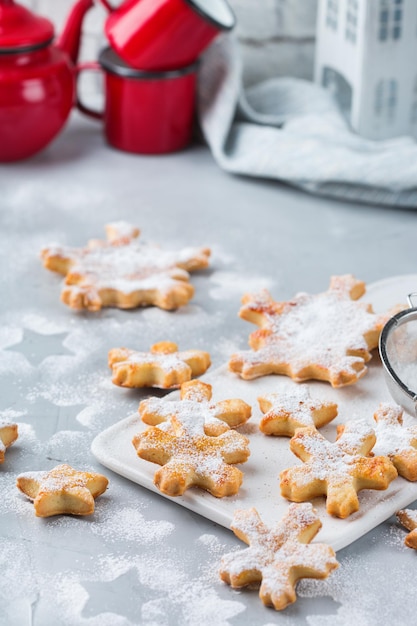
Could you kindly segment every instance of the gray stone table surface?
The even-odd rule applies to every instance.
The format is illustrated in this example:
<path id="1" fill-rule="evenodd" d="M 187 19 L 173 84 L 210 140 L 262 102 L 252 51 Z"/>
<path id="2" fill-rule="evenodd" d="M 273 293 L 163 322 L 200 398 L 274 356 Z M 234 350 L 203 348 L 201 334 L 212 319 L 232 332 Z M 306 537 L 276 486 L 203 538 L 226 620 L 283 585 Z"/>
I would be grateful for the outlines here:
<path id="1" fill-rule="evenodd" d="M 103 468 L 90 453 L 91 440 L 105 428 L 135 412 L 146 392 L 124 390 L 111 384 L 106 355 L 110 348 L 124 345 L 144 350 L 158 340 L 170 338 L 184 348 L 192 347 L 210 350 L 214 368 L 224 363 L 232 352 L 245 347 L 251 327 L 237 316 L 242 294 L 266 286 L 277 299 L 287 299 L 299 291 L 318 292 L 326 290 L 330 275 L 351 273 L 368 282 L 416 271 L 417 212 L 357 205 L 313 197 L 279 184 L 228 176 L 217 167 L 206 147 L 198 144 L 179 154 L 156 157 L 135 156 L 115 151 L 105 146 L 99 126 L 74 115 L 64 132 L 45 152 L 26 162 L 0 166 L 0 235 L 1 279 L 0 332 L 0 418 L 18 422 L 20 438 L 7 452 L 0 474 L 0 624 L 7 626 L 87 625 L 92 626 L 165 625 L 338 625 L 415 624 L 416 553 L 402 545 L 405 534 L 393 517 L 337 554 L 341 567 L 325 581 L 304 580 L 298 586 L 298 602 L 280 613 L 261 605 L 257 590 L 233 591 L 217 577 L 221 555 L 242 545 L 232 532 Z M 103 237 L 106 222 L 124 219 L 139 226 L 143 238 L 174 249 L 189 245 L 206 245 L 212 248 L 211 268 L 192 276 L 196 294 L 190 304 L 173 313 L 150 308 L 130 312 L 106 309 L 97 314 L 76 314 L 59 301 L 60 280 L 42 267 L 38 251 L 50 242 L 82 246 L 88 239 Z M 60 462 L 104 472 L 111 482 L 107 493 L 96 500 L 96 512 L 89 518 L 62 516 L 46 519 L 35 518 L 32 505 L 14 486 L 20 472 L 50 469 Z"/>

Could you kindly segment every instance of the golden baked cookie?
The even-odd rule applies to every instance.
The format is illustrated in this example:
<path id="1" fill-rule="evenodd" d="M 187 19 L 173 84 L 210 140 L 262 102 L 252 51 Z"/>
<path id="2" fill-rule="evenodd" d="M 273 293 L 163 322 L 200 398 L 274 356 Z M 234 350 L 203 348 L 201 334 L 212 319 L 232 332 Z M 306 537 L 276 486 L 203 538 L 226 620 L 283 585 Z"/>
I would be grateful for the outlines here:
<path id="1" fill-rule="evenodd" d="M 404 509 L 396 512 L 396 517 L 405 528 L 410 531 L 405 538 L 404 542 L 406 546 L 411 547 L 409 548 L 417 549 L 417 511 L 413 509 Z"/>
<path id="2" fill-rule="evenodd" d="M 150 352 L 139 352 L 125 348 L 115 348 L 109 351 L 108 358 L 108 363 L 112 371 L 112 382 L 117 385 L 130 388 L 153 387 L 168 389 L 178 388 L 181 384 L 205 373 L 211 363 L 209 352 L 197 350 L 178 351 L 178 345 L 172 342 L 163 341 L 151 346 Z"/>
<path id="3" fill-rule="evenodd" d="M 167 310 L 175 309 L 187 303 L 193 297 L 194 289 L 189 282 L 189 272 L 208 267 L 210 252 L 208 248 L 187 248 L 177 251 L 165 251 L 155 245 L 142 243 L 137 240 L 139 233 L 138 229 L 124 222 L 116 222 L 106 226 L 107 241 L 92 240 L 83 248 L 76 248 L 56 246 L 45 247 L 40 254 L 46 268 L 66 276 L 65 285 L 61 294 L 62 301 L 74 309 L 96 311 L 104 307 L 115 307 L 127 309 L 150 305 L 154 305 Z"/>
<path id="4" fill-rule="evenodd" d="M 376 423 L 375 429 L 376 437 L 376 443 L 373 449 L 373 454 L 386 456 L 390 459 L 396 468 L 399 475 L 410 481 L 417 481 L 417 425 L 404 426 L 403 421 L 403 410 L 398 406 L 386 403 L 381 403 L 374 415 Z"/>
<path id="5" fill-rule="evenodd" d="M 0 463 L 3 463 L 5 459 L 5 453 L 6 449 L 12 445 L 16 441 L 18 437 L 18 428 L 17 424 L 11 423 L 0 422 Z"/>
<path id="6" fill-rule="evenodd" d="M 312 400 L 307 389 L 302 387 L 298 387 L 293 390 L 280 393 L 270 393 L 258 398 L 259 406 L 264 415 L 260 422 L 259 427 L 262 432 L 268 435 L 293 436 L 297 428 L 312 426 L 318 428 L 328 423 L 337 416 L 337 404 L 329 402 L 321 402 L 317 400 Z"/>
<path id="7" fill-rule="evenodd" d="M 241 399 L 230 399 L 217 402 L 210 402 L 212 395 L 212 386 L 196 380 L 181 384 L 180 401 L 170 401 L 165 399 L 151 398 L 142 401 L 139 406 L 139 413 L 144 423 L 151 425 L 157 425 L 167 421 L 175 416 L 192 418 L 194 416 L 202 418 L 204 422 L 204 433 L 209 436 L 217 436 L 231 428 L 236 428 L 244 424 L 251 417 L 251 407 Z"/>
<path id="8" fill-rule="evenodd" d="M 229 553 L 221 559 L 220 579 L 237 589 L 254 583 L 260 583 L 259 596 L 265 605 L 272 606 L 277 610 L 285 609 L 288 605 L 296 601 L 296 583 L 303 578 L 325 579 L 330 572 L 338 567 L 334 551 L 330 546 L 322 543 L 310 544 L 322 526 L 321 521 L 310 503 L 303 504 L 291 504 L 282 520 L 273 528 L 268 528 L 263 522 L 255 508 L 236 511 L 231 527 L 237 537 L 249 545 L 249 548 Z"/>
<path id="9" fill-rule="evenodd" d="M 235 495 L 238 491 L 243 479 L 243 473 L 232 465 L 245 462 L 249 456 L 249 440 L 241 434 L 229 428 L 226 423 L 221 423 L 223 431 L 221 434 L 211 436 L 206 434 L 204 414 L 192 411 L 184 411 L 173 414 L 168 420 L 156 426 L 151 426 L 145 431 L 135 436 L 132 441 L 139 457 L 162 466 L 155 474 L 154 483 L 161 492 L 170 496 L 182 495 L 189 487 L 196 486 L 208 491 L 216 497 Z"/>
<path id="10" fill-rule="evenodd" d="M 108 479 L 101 474 L 78 471 L 66 464 L 62 464 L 49 471 L 37 471 L 20 474 L 17 478 L 17 486 L 33 503 L 36 516 L 41 517 L 47 517 L 60 514 L 83 515 L 89 515 L 93 513 L 95 508 L 94 499 L 106 491 L 108 484 Z"/>
<path id="11" fill-rule="evenodd" d="M 388 458 L 383 456 L 368 457 L 376 440 L 373 429 L 362 420 L 348 422 L 340 431 L 338 439 L 333 443 L 324 438 L 314 427 L 299 428 L 290 441 L 290 447 L 296 456 L 303 461 L 303 465 L 284 470 L 280 475 L 281 494 L 289 500 L 296 502 L 308 501 L 318 496 L 326 496 L 326 509 L 329 514 L 343 519 L 360 509 L 357 492 L 364 489 L 385 490 L 398 475 L 396 469 Z"/>
<path id="12" fill-rule="evenodd" d="M 231 356 L 229 369 L 247 380 L 273 373 L 286 375 L 298 382 L 313 379 L 328 381 L 334 388 L 355 383 L 366 371 L 365 363 L 371 358 L 371 350 L 377 347 L 380 333 L 388 316 L 375 315 L 370 304 L 355 301 L 365 293 L 365 284 L 350 275 L 332 277 L 328 291 L 315 295 L 300 293 L 288 302 L 275 302 L 266 290 L 256 296 L 244 295 L 240 317 L 259 326 L 258 330 L 251 334 L 249 340 L 251 350 L 239 352 Z"/>

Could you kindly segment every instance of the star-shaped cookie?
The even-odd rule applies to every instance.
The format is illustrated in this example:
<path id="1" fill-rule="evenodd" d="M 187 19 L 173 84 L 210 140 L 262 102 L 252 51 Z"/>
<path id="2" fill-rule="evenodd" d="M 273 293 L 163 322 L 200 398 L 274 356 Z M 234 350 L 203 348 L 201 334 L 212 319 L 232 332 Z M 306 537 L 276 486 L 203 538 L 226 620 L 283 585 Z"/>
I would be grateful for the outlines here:
<path id="1" fill-rule="evenodd" d="M 124 222 L 116 222 L 106 226 L 107 241 L 92 240 L 83 248 L 62 247 L 57 245 L 45 247 L 40 254 L 46 268 L 66 276 L 65 285 L 61 294 L 62 301 L 74 309 L 96 311 L 104 307 L 115 307 L 126 309 L 150 305 L 154 305 L 167 310 L 175 309 L 187 303 L 194 295 L 194 288 L 189 282 L 189 272 L 208 267 L 210 252 L 209 248 L 194 248 L 190 247 L 177 251 L 164 251 L 156 245 L 141 243 L 137 240 L 139 233 L 138 229 Z"/>
<path id="2" fill-rule="evenodd" d="M 12 445 L 16 441 L 18 437 L 18 428 L 17 424 L 11 423 L 7 423 L 0 421 L 0 463 L 3 463 L 5 459 L 5 453 L 6 449 Z"/>
<path id="3" fill-rule="evenodd" d="M 231 464 L 242 463 L 249 457 L 248 438 L 224 425 L 222 434 L 212 436 L 206 435 L 204 415 L 191 413 L 173 414 L 168 421 L 163 422 L 158 426 L 151 426 L 145 431 L 135 436 L 132 441 L 139 457 L 162 466 L 155 474 L 154 483 L 161 492 L 170 496 L 182 495 L 189 487 L 196 486 L 206 490 L 216 497 L 235 495 L 238 491 L 243 479 L 243 473 Z"/>
<path id="4" fill-rule="evenodd" d="M 209 436 L 217 436 L 231 428 L 236 428 L 244 424 L 251 417 L 251 407 L 241 399 L 229 399 L 217 402 L 210 402 L 212 395 L 212 386 L 201 381 L 190 381 L 181 385 L 180 398 L 179 402 L 165 399 L 151 398 L 142 401 L 139 406 L 139 413 L 144 423 L 154 426 L 168 421 L 175 416 L 193 419 L 202 419 L 204 424 L 204 433 Z"/>
<path id="5" fill-rule="evenodd" d="M 329 381 L 334 388 L 354 383 L 367 371 L 365 364 L 371 357 L 371 350 L 377 347 L 379 336 L 387 317 L 374 314 L 371 305 L 355 301 L 365 292 L 365 284 L 350 275 L 332 277 L 328 291 L 317 295 L 301 293 L 288 302 L 275 302 L 266 290 L 257 296 L 244 295 L 240 317 L 259 326 L 258 330 L 250 335 L 249 342 L 252 350 L 239 352 L 231 356 L 229 368 L 246 380 L 270 374 L 281 374 L 289 376 L 298 382 L 313 379 Z"/>
<path id="6" fill-rule="evenodd" d="M 49 471 L 37 471 L 20 474 L 17 478 L 17 486 L 33 503 L 36 516 L 41 517 L 47 517 L 60 514 L 83 515 L 89 515 L 93 513 L 95 508 L 94 499 L 106 491 L 108 484 L 107 478 L 100 474 L 78 471 L 66 464 L 62 464 Z"/>
<path id="7" fill-rule="evenodd" d="M 236 511 L 231 527 L 238 538 L 247 543 L 251 547 L 230 553 L 222 558 L 220 574 L 221 579 L 236 589 L 255 583 L 260 583 L 259 596 L 265 605 L 272 606 L 277 610 L 285 609 L 288 605 L 296 601 L 295 584 L 302 578 L 325 578 L 338 566 L 333 549 L 325 544 L 310 544 L 322 526 L 321 522 L 311 504 L 291 504 L 282 520 L 273 528 L 268 528 L 262 521 L 256 509 Z"/>
<path id="8" fill-rule="evenodd" d="M 262 432 L 269 435 L 293 436 L 297 428 L 312 426 L 318 428 L 328 423 L 337 416 L 337 406 L 335 403 L 312 400 L 307 389 L 302 387 L 298 387 L 293 390 L 282 393 L 270 393 L 258 398 L 259 406 L 264 415 L 260 422 L 259 427 Z"/>
<path id="9" fill-rule="evenodd" d="M 281 494 L 290 501 L 303 502 L 322 495 L 326 496 L 326 508 L 328 513 L 339 518 L 345 518 L 360 509 L 357 492 L 363 489 L 385 490 L 398 475 L 396 469 L 388 458 L 383 456 L 368 457 L 376 439 L 373 429 L 360 419 L 346 423 L 340 430 L 339 438 L 333 443 L 324 438 L 314 427 L 299 428 L 290 441 L 290 449 L 303 461 L 303 465 L 284 470 L 280 475 Z"/>
<path id="10" fill-rule="evenodd" d="M 406 546 L 411 547 L 409 548 L 417 549 L 417 511 L 413 509 L 403 509 L 396 513 L 397 518 L 400 522 L 409 532 L 405 538 L 404 542 Z"/>
<path id="11" fill-rule="evenodd" d="M 108 358 L 108 363 L 113 372 L 112 382 L 117 385 L 130 388 L 153 387 L 168 389 L 178 388 L 181 384 L 205 373 L 211 363 L 209 353 L 199 350 L 178 351 L 178 345 L 172 342 L 163 341 L 151 346 L 150 352 L 140 352 L 125 348 L 115 348 L 109 351 Z"/>
<path id="12" fill-rule="evenodd" d="M 386 456 L 390 459 L 396 468 L 399 475 L 410 481 L 417 481 L 417 425 L 404 426 L 403 421 L 403 410 L 398 406 L 385 403 L 381 403 L 374 415 L 376 423 L 375 429 L 376 437 L 376 443 L 373 449 L 373 454 Z"/>

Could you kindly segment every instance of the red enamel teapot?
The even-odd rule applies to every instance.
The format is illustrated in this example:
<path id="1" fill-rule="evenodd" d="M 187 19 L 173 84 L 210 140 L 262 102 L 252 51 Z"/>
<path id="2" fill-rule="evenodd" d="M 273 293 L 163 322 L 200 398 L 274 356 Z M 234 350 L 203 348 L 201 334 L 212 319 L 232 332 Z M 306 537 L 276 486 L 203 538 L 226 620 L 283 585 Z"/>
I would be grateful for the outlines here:
<path id="1" fill-rule="evenodd" d="M 75 78 L 74 65 L 77 60 L 80 45 L 81 27 L 85 13 L 93 6 L 95 0 L 78 0 L 69 15 L 62 34 L 54 41 L 54 27 L 49 20 L 35 15 L 27 9 L 11 0 L 0 0 L 0 162 L 8 162 L 30 157 L 42 149 L 60 132 L 68 117 L 75 100 Z"/>

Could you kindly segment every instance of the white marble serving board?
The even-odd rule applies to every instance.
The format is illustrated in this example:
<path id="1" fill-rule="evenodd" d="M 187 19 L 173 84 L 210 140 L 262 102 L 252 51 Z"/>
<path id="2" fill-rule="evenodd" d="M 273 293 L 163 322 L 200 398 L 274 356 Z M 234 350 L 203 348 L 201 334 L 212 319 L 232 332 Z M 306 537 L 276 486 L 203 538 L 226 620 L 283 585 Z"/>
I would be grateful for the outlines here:
<path id="1" fill-rule="evenodd" d="M 201 378 L 213 386 L 213 400 L 241 398 L 252 406 L 252 418 L 239 431 L 249 436 L 251 453 L 249 460 L 239 468 L 244 472 L 243 484 L 237 496 L 219 499 L 197 488 L 190 489 L 182 496 L 170 499 L 174 502 L 194 511 L 224 526 L 229 528 L 235 509 L 255 507 L 267 523 L 273 523 L 281 518 L 290 503 L 280 495 L 279 482 L 279 472 L 300 463 L 290 450 L 288 437 L 267 437 L 259 431 L 258 425 L 261 415 L 257 400 L 259 395 L 289 388 L 298 384 L 283 376 L 268 376 L 250 381 L 245 381 L 229 371 L 225 365 Z M 326 512 L 324 498 L 317 498 L 313 502 L 324 524 L 316 540 L 330 543 L 337 551 L 354 541 L 417 498 L 417 485 L 398 477 L 386 491 L 365 490 L 359 493 L 360 510 L 344 520 L 331 517 Z M 382 367 L 376 350 L 367 373 L 357 384 L 336 390 L 326 383 L 312 381 L 306 383 L 313 398 L 335 401 L 338 405 L 338 416 L 332 423 L 321 429 L 322 434 L 331 440 L 335 440 L 336 426 L 348 420 L 361 418 L 373 423 L 373 415 L 380 402 L 392 401 L 384 381 Z M 98 435 L 92 443 L 92 452 L 102 464 L 119 474 L 161 495 L 153 483 L 154 473 L 158 466 L 138 458 L 131 442 L 134 435 L 147 427 L 136 414 L 115 424 Z M 376 312 L 382 312 L 398 303 L 405 302 L 408 293 L 417 291 L 417 274 L 392 278 L 369 285 L 364 300 L 371 302 Z M 178 399 L 178 392 L 173 392 L 167 396 L 166 401 Z M 412 423 L 414 419 L 406 414 L 405 423 Z M 254 329 L 249 323 L 248 334 Z"/>

